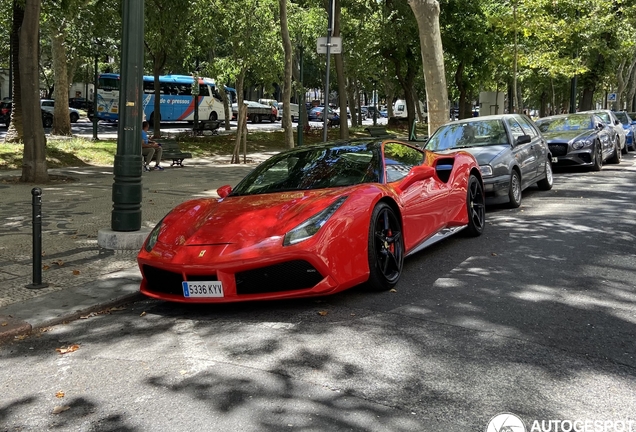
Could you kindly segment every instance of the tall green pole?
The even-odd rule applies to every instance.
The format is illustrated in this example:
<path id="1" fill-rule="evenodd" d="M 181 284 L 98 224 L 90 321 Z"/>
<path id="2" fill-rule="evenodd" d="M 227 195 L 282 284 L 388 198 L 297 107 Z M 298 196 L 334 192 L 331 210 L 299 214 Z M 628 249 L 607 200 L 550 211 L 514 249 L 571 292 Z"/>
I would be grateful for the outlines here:
<path id="1" fill-rule="evenodd" d="M 97 116 L 98 108 L 97 90 L 98 88 L 98 57 L 97 52 L 95 52 L 94 59 L 94 78 L 93 101 L 93 117 L 92 121 L 93 125 L 93 140 L 96 141 L 98 140 L 98 122 L 99 120 Z M 97 44 L 93 47 L 97 50 Z"/>
<path id="2" fill-rule="evenodd" d="M 122 58 L 120 74 L 120 92 L 117 153 L 115 157 L 114 170 L 114 182 L 112 191 L 113 207 L 111 225 L 113 231 L 138 231 L 141 227 L 141 211 L 142 189 L 141 181 L 142 169 L 141 142 L 141 125 L 143 112 L 142 99 L 143 64 L 144 56 L 143 48 L 144 28 L 144 0 L 123 0 L 122 5 Z"/>

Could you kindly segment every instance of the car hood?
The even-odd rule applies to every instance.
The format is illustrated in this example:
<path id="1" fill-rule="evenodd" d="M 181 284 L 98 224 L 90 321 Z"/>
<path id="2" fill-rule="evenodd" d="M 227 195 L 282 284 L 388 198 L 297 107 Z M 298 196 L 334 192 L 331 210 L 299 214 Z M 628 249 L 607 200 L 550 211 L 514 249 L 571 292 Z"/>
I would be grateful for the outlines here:
<path id="1" fill-rule="evenodd" d="M 478 165 L 486 165 L 491 163 L 495 159 L 507 151 L 509 151 L 511 148 L 509 144 L 504 144 L 500 145 L 495 145 L 475 147 L 465 148 L 461 149 L 473 155 L 477 161 Z"/>
<path id="2" fill-rule="evenodd" d="M 542 133 L 548 142 L 568 142 L 572 140 L 590 135 L 593 132 L 590 130 L 571 130 L 567 131 L 563 131 L 545 132 Z"/>
<path id="3" fill-rule="evenodd" d="M 166 229 L 162 230 L 158 240 L 164 244 L 181 246 L 233 244 L 242 247 L 258 244 L 268 239 L 280 241 L 287 232 L 330 205 L 339 197 L 351 193 L 356 186 L 346 188 L 309 191 L 294 191 L 257 195 L 227 197 L 223 199 L 194 200 L 183 204 L 164 219 Z"/>

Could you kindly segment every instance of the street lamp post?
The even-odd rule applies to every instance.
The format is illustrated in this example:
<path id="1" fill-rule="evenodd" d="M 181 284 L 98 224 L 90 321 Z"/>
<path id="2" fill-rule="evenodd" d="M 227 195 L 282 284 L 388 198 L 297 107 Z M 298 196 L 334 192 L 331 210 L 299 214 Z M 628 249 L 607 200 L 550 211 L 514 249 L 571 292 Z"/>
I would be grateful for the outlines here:
<path id="1" fill-rule="evenodd" d="M 94 58 L 94 78 L 93 101 L 93 117 L 92 121 L 93 125 L 93 140 L 96 141 L 98 140 L 98 119 L 97 115 L 98 109 L 97 95 L 98 81 L 98 56 L 97 51 L 95 51 Z M 97 44 L 95 44 L 95 50 L 97 50 Z"/>
<path id="2" fill-rule="evenodd" d="M 303 146 L 303 134 L 304 124 L 306 120 L 305 93 L 303 82 L 303 54 L 304 48 L 301 41 L 299 48 L 299 73 L 300 77 L 299 90 L 300 95 L 298 104 L 299 110 L 298 116 L 297 137 L 297 142 L 298 146 Z"/>
<path id="3" fill-rule="evenodd" d="M 142 167 L 141 144 L 142 99 L 143 62 L 144 58 L 143 48 L 144 26 L 144 1 L 122 1 L 122 25 L 123 29 L 119 111 L 118 140 L 114 166 L 114 182 L 112 190 L 113 207 L 111 221 L 112 230 L 124 232 L 131 231 L 138 231 L 141 227 L 141 210 L 142 188 L 141 181 Z"/>

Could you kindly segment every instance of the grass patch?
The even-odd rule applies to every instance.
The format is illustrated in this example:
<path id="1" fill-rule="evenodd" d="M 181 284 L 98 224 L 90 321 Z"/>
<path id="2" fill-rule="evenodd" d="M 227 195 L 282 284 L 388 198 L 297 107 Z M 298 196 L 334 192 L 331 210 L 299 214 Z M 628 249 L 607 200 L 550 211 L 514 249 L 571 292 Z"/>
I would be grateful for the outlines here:
<path id="1" fill-rule="evenodd" d="M 105 140 L 93 141 L 88 138 L 79 137 L 59 139 L 47 137 L 47 162 L 49 168 L 58 168 L 76 166 L 112 166 L 117 149 L 117 142 L 113 140 Z M 194 157 L 209 157 L 229 155 L 233 152 L 235 141 L 235 134 L 226 135 L 214 135 L 194 138 L 186 135 L 176 137 L 182 151 L 192 153 Z M 274 131 L 252 132 L 248 133 L 247 148 L 248 153 L 267 151 L 281 151 L 286 149 L 284 139 L 284 133 L 282 129 Z M 0 144 L 0 169 L 21 169 L 23 156 L 23 144 Z M 315 129 L 309 134 L 305 134 L 303 138 L 304 145 L 322 142 L 322 129 Z M 368 133 L 364 131 L 365 126 L 350 128 L 350 137 L 368 137 Z M 328 140 L 339 140 L 339 128 L 330 128 L 328 132 Z M 399 136 L 406 136 L 405 131 L 398 129 L 388 129 L 389 133 Z"/>

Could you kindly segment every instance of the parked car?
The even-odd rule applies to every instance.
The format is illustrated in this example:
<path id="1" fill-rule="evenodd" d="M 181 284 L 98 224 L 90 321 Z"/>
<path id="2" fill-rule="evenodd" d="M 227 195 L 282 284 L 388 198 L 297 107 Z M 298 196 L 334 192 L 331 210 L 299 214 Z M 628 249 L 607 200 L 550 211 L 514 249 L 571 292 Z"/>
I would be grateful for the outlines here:
<path id="1" fill-rule="evenodd" d="M 11 118 L 12 103 L 10 102 L 0 102 L 0 123 L 4 124 L 7 128 L 8 128 L 10 124 Z"/>
<path id="2" fill-rule="evenodd" d="M 618 141 L 618 146 L 622 154 L 627 154 L 626 134 L 620 121 L 619 121 L 611 110 L 592 110 L 590 111 L 582 111 L 585 113 L 592 113 L 598 116 L 609 129 L 610 131 L 610 135 L 614 141 Z"/>
<path id="3" fill-rule="evenodd" d="M 49 112 L 53 114 L 54 110 L 54 104 L 55 104 L 54 100 L 46 99 L 41 99 L 40 102 L 41 109 Z M 70 119 L 71 123 L 76 123 L 80 117 L 80 113 L 77 109 L 69 107 L 69 111 Z"/>
<path id="4" fill-rule="evenodd" d="M 593 170 L 600 171 L 604 162 L 608 160 L 612 163 L 620 163 L 621 157 L 621 152 L 616 141 L 611 136 L 612 132 L 596 114 L 588 112 L 565 114 L 541 118 L 535 123 L 547 141 L 554 162 L 561 166 L 579 165 L 589 167 Z"/>
<path id="5" fill-rule="evenodd" d="M 294 122 L 298 121 L 299 115 L 299 108 L 298 104 L 290 103 L 289 104 L 291 112 L 291 118 L 292 122 Z M 284 102 L 278 102 L 278 120 L 282 119 Z"/>
<path id="6" fill-rule="evenodd" d="M 451 152 L 461 149 L 471 153 L 479 164 L 484 183 L 487 204 L 508 203 L 510 207 L 520 207 L 523 190 L 536 183 L 541 190 L 550 190 L 553 184 L 552 157 L 544 138 L 531 120 L 524 116 L 516 114 L 507 114 L 473 118 L 450 122 L 440 127 L 426 143 L 426 150 Z"/>
<path id="7" fill-rule="evenodd" d="M 626 135 L 626 145 L 628 149 L 630 148 L 636 152 L 636 144 L 634 140 L 634 132 L 636 128 L 636 120 L 633 120 L 633 117 L 629 116 L 627 112 L 621 111 L 617 111 L 613 113 L 621 123 Z"/>
<path id="8" fill-rule="evenodd" d="M 247 108 L 247 118 L 253 123 L 260 123 L 264 120 L 268 120 L 273 123 L 276 121 L 278 113 L 278 109 L 269 105 L 259 103 L 255 101 L 250 101 L 244 100 L 243 102 Z M 238 113 L 238 103 L 232 103 L 232 120 L 236 120 Z"/>
<path id="9" fill-rule="evenodd" d="M 308 120 L 311 121 L 324 121 L 324 117 L 323 116 L 324 112 L 324 107 L 320 106 L 319 107 L 315 107 L 311 109 L 308 113 Z M 336 115 L 335 111 L 330 108 L 328 110 L 328 119 L 332 118 Z"/>
<path id="10" fill-rule="evenodd" d="M 228 184 L 216 190 L 220 198 L 199 198 L 182 203 L 165 216 L 149 234 L 137 257 L 142 276 L 140 291 L 147 296 L 176 302 L 195 303 L 215 303 L 322 296 L 336 293 L 363 283 L 368 291 L 389 290 L 397 284 L 403 271 L 404 258 L 419 251 L 437 241 L 463 230 L 469 236 L 481 236 L 485 226 L 485 205 L 481 178 L 475 159 L 465 152 L 457 151 L 440 154 L 426 152 L 405 142 L 365 138 L 299 147 L 275 155 L 257 167 L 233 188 Z"/>
<path id="11" fill-rule="evenodd" d="M 0 123 L 4 123 L 7 128 L 9 127 L 11 120 L 12 106 L 12 102 L 5 101 L 0 103 Z M 41 108 L 42 123 L 45 128 L 50 128 L 53 124 L 53 114 Z"/>

